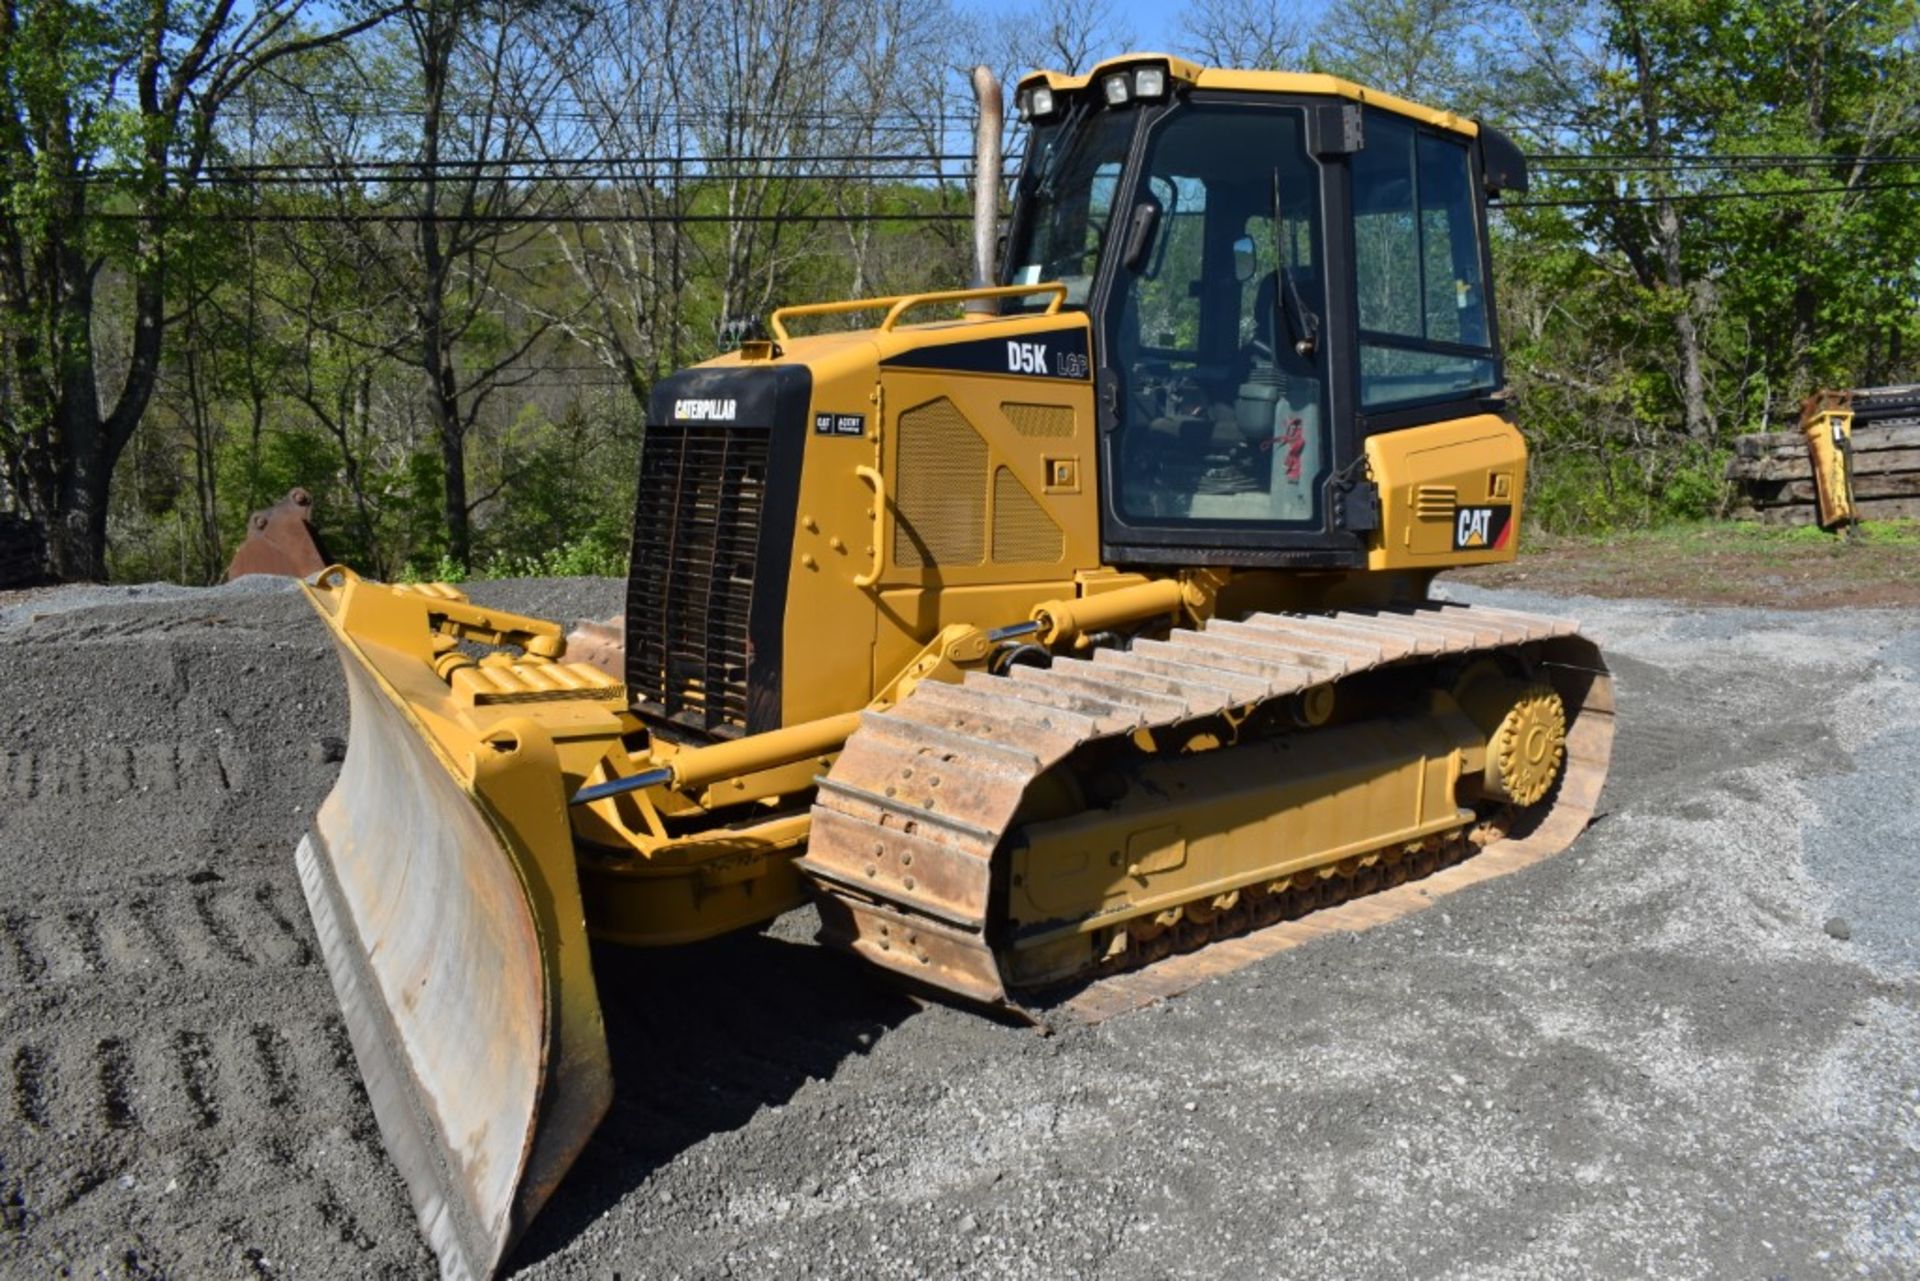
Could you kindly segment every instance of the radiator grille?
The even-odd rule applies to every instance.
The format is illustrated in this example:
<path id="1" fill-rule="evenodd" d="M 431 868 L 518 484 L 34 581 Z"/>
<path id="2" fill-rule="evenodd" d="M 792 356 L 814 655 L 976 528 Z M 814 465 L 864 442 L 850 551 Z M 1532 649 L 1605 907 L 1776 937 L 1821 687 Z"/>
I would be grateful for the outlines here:
<path id="1" fill-rule="evenodd" d="M 733 737 L 747 730 L 749 705 L 749 614 L 767 476 L 768 432 L 724 426 L 648 426 L 644 437 L 627 608 L 627 680 L 639 710 L 710 734 Z"/>
<path id="2" fill-rule="evenodd" d="M 985 561 L 986 530 L 987 446 L 981 436 L 950 400 L 942 398 L 902 413 L 898 422 L 897 492 L 893 560 L 900 567 L 913 568 L 937 565 L 979 565 Z"/>

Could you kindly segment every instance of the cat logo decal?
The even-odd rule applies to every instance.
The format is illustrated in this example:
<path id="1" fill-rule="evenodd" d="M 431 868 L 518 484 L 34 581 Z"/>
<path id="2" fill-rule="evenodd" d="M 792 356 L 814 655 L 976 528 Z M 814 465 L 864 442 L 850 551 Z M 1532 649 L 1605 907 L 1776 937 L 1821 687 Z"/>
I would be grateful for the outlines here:
<path id="1" fill-rule="evenodd" d="M 1511 505 L 1460 507 L 1455 516 L 1453 550 L 1480 551 L 1501 549 L 1506 545 L 1510 531 Z"/>

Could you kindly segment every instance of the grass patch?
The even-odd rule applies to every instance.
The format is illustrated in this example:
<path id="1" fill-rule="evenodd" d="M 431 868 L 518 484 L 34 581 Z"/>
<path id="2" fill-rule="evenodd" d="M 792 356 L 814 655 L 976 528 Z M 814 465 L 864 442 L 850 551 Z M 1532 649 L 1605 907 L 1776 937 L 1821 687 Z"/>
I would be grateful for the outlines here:
<path id="1" fill-rule="evenodd" d="M 1458 576 L 1469 581 L 1558 592 L 1615 597 L 1639 596 L 1716 604 L 1749 604 L 1791 608 L 1920 606 L 1920 520 L 1876 521 L 1860 527 L 1852 538 L 1809 527 L 1768 526 L 1752 522 L 1687 521 L 1603 534 L 1548 534 L 1532 531 L 1523 537 L 1519 559 L 1512 564 L 1466 571 Z"/>

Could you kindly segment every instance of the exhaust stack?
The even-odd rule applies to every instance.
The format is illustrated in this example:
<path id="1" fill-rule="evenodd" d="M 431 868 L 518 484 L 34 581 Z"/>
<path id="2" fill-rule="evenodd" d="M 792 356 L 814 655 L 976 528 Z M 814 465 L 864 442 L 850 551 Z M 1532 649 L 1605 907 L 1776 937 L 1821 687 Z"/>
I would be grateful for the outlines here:
<path id="1" fill-rule="evenodd" d="M 989 66 L 977 65 L 971 74 L 978 105 L 974 182 L 973 236 L 975 288 L 995 284 L 998 205 L 1002 170 L 1001 136 L 1005 116 L 999 82 Z M 976 299 L 968 301 L 964 307 L 969 314 L 994 315 L 999 311 L 997 299 Z"/>

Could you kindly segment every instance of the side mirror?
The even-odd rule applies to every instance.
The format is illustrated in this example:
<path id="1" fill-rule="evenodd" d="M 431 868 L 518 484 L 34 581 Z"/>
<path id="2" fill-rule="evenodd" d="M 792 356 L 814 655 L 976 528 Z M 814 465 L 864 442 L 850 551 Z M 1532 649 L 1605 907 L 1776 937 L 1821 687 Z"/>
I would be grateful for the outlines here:
<path id="1" fill-rule="evenodd" d="M 1243 236 L 1234 241 L 1232 248 L 1234 270 L 1236 281 L 1243 284 L 1252 278 L 1256 269 L 1256 244 L 1250 236 Z"/>
<path id="2" fill-rule="evenodd" d="M 1128 270 L 1137 271 L 1151 249 L 1160 211 L 1159 204 L 1149 201 L 1143 201 L 1134 207 L 1129 220 L 1122 261 Z"/>

